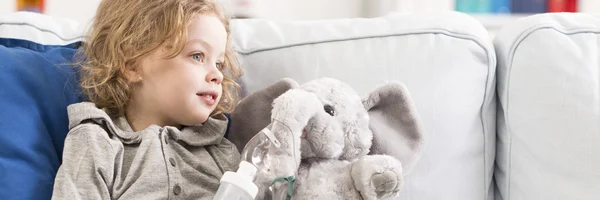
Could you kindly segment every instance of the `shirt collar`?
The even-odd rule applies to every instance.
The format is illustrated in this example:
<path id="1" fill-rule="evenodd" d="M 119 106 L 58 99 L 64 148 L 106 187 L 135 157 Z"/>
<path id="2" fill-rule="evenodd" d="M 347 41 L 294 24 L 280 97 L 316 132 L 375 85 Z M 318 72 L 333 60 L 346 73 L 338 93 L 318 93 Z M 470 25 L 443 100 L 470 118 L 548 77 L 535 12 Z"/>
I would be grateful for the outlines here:
<path id="1" fill-rule="evenodd" d="M 86 102 L 70 105 L 68 109 L 70 121 L 70 129 L 80 124 L 87 120 L 91 120 L 103 126 L 112 134 L 117 136 L 123 143 L 130 144 L 141 143 L 143 134 L 158 134 L 165 131 L 173 140 L 193 146 L 202 146 L 220 144 L 226 132 L 228 119 L 222 114 L 209 117 L 205 123 L 188 126 L 184 126 L 180 129 L 169 126 L 161 127 L 157 125 L 152 125 L 138 132 L 134 132 L 125 117 L 119 117 L 114 119 L 110 117 L 102 110 L 98 108 L 92 103 Z"/>

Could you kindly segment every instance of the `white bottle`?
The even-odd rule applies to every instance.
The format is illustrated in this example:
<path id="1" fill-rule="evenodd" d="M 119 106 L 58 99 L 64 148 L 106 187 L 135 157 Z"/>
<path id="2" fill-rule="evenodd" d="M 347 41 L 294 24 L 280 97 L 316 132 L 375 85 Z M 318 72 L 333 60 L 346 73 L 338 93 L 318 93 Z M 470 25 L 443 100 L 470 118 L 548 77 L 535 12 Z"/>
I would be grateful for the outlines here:
<path id="1" fill-rule="evenodd" d="M 250 163 L 242 160 L 236 173 L 229 171 L 225 172 L 220 181 L 220 185 L 213 200 L 253 200 L 256 196 L 258 192 L 258 187 L 252 182 L 256 173 L 257 169 L 254 165 Z"/>

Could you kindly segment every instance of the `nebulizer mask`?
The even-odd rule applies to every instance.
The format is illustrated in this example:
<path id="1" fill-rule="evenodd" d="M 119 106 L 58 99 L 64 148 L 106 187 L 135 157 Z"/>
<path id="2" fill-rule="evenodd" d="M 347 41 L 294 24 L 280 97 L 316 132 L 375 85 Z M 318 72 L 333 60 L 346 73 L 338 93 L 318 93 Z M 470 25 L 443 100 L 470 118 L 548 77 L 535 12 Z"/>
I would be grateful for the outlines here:
<path id="1" fill-rule="evenodd" d="M 290 128 L 282 122 L 277 120 L 272 120 L 274 121 L 262 130 L 251 139 L 249 141 L 244 148 L 241 155 L 242 159 L 237 172 L 226 172 L 221 180 L 221 184 L 214 199 L 254 199 L 258 191 L 258 187 L 253 182 L 257 173 L 264 172 L 268 172 L 277 167 L 280 167 L 271 162 L 276 151 L 290 153 L 290 160 L 294 160 L 295 167 L 299 165 L 299 156 L 295 150 L 298 140 L 294 135 Z M 281 174 L 273 180 L 267 192 L 272 200 L 282 200 L 291 199 L 293 185 L 297 176 L 297 170 L 285 174 Z M 280 139 L 285 140 L 283 146 Z"/>

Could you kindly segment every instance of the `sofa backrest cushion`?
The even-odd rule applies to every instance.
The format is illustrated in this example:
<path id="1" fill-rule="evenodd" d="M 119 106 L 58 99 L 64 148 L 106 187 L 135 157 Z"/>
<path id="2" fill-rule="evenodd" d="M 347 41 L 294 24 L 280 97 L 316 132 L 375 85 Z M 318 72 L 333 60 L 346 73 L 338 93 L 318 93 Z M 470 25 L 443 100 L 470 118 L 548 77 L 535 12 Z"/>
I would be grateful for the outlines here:
<path id="1" fill-rule="evenodd" d="M 498 143 L 496 179 L 498 190 L 496 200 L 567 199 L 578 199 L 585 200 L 600 199 L 600 130 L 600 16 L 577 13 L 554 13 L 531 16 L 509 25 L 499 32 L 494 41 L 498 58 L 498 90 L 500 106 L 498 112 Z"/>
<path id="2" fill-rule="evenodd" d="M 342 19 L 311 21 L 281 21 L 258 19 L 235 20 L 232 25 L 234 47 L 241 55 L 241 61 L 245 75 L 240 79 L 246 94 L 256 91 L 284 77 L 289 77 L 301 83 L 321 77 L 332 77 L 346 82 L 363 95 L 388 81 L 400 81 L 407 85 L 425 125 L 425 145 L 421 158 L 407 179 L 401 197 L 405 200 L 481 200 L 491 196 L 493 166 L 495 151 L 495 55 L 488 33 L 478 21 L 464 14 L 452 12 L 442 14 L 408 15 L 396 14 L 380 18 L 364 19 Z"/>

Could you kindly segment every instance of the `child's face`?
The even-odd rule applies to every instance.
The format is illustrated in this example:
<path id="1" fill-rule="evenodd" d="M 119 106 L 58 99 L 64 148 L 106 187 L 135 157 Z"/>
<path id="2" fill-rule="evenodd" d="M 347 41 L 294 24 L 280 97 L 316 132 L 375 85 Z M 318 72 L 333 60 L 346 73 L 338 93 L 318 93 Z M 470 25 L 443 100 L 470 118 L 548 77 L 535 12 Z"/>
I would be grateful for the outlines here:
<path id="1" fill-rule="evenodd" d="M 183 51 L 175 57 L 170 59 L 165 58 L 165 50 L 160 48 L 141 62 L 141 86 L 135 89 L 132 95 L 133 103 L 139 103 L 138 109 L 147 109 L 143 113 L 154 115 L 157 121 L 163 125 L 191 125 L 205 122 L 209 116 L 215 109 L 221 98 L 223 75 L 220 70 L 224 61 L 227 39 L 227 34 L 224 26 L 217 16 L 209 14 L 203 14 L 195 17 L 188 27 L 188 37 Z"/>

